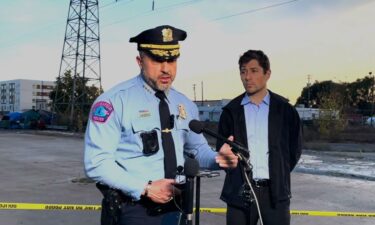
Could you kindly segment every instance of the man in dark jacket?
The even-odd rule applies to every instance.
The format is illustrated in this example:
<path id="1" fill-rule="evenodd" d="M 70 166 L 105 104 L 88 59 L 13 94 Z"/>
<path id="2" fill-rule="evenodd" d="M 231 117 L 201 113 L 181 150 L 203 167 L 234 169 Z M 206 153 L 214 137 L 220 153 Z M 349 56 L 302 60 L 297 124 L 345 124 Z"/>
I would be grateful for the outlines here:
<path id="1" fill-rule="evenodd" d="M 225 137 L 233 136 L 235 142 L 241 143 L 249 149 L 250 161 L 253 168 L 249 174 L 252 186 L 259 203 L 262 221 L 264 225 L 290 225 L 290 214 L 289 210 L 291 194 L 290 183 L 290 174 L 299 160 L 301 153 L 301 133 L 300 118 L 294 107 L 290 105 L 286 99 L 272 92 L 267 89 L 267 82 L 271 74 L 269 59 L 261 50 L 249 50 L 242 55 L 239 60 L 240 76 L 246 92 L 235 98 L 227 105 L 223 109 L 219 124 L 219 133 Z M 222 192 L 221 199 L 227 203 L 227 225 L 255 225 L 259 219 L 259 214 L 257 210 L 256 201 L 248 201 L 243 192 L 248 188 L 245 184 L 245 179 L 240 166 L 235 169 L 227 170 L 224 186 Z M 223 141 L 217 141 L 218 148 L 222 147 Z"/>

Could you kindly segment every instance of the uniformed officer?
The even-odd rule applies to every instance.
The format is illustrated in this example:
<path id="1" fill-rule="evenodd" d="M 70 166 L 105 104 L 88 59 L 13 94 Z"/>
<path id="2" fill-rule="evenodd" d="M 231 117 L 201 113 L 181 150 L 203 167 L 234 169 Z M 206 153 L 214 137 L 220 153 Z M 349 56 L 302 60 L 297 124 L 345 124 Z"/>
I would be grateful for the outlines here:
<path id="1" fill-rule="evenodd" d="M 85 152 L 84 156 L 85 170 L 87 176 L 95 180 L 102 186 L 117 190 L 123 195 L 119 223 L 124 225 L 143 224 L 161 224 L 164 215 L 154 215 L 150 213 L 147 202 L 151 202 L 155 205 L 164 205 L 173 200 L 178 191 L 175 187 L 174 177 L 177 166 L 184 165 L 184 157 L 188 154 L 194 156 L 199 162 L 201 168 L 219 169 L 224 168 L 233 168 L 237 166 L 238 159 L 231 151 L 229 146 L 224 144 L 219 152 L 214 152 L 208 145 L 203 135 L 190 131 L 188 124 L 193 119 L 198 119 L 198 110 L 195 104 L 184 95 L 171 87 L 176 75 L 177 59 L 180 55 L 179 41 L 183 41 L 187 36 L 185 31 L 167 25 L 163 25 L 142 32 L 137 36 L 130 38 L 130 42 L 137 43 L 139 54 L 136 59 L 141 71 L 139 75 L 114 87 L 100 96 L 92 106 L 85 136 Z M 164 117 L 169 118 L 167 125 L 162 121 Z"/>

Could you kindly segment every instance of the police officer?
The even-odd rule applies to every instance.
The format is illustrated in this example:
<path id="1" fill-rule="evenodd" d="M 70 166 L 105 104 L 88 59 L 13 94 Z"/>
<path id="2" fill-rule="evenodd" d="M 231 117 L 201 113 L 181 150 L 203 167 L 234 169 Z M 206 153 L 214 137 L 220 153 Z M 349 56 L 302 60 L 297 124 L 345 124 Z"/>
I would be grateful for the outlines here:
<path id="1" fill-rule="evenodd" d="M 185 31 L 167 25 L 163 25 L 142 32 L 137 36 L 130 38 L 130 42 L 137 43 L 139 54 L 136 59 L 141 71 L 139 75 L 114 87 L 100 96 L 93 104 L 90 114 L 85 137 L 85 151 L 84 158 L 86 175 L 98 182 L 100 186 L 120 193 L 122 203 L 118 223 L 123 225 L 144 224 L 161 224 L 165 215 L 163 212 L 156 214 L 150 213 L 150 205 L 163 206 L 173 201 L 179 192 L 175 187 L 174 177 L 177 166 L 184 165 L 184 156 L 189 155 L 194 156 L 199 162 L 201 168 L 219 169 L 224 168 L 236 168 L 238 160 L 225 143 L 219 152 L 215 152 L 210 148 L 202 135 L 190 131 L 188 124 L 193 119 L 198 119 L 198 111 L 196 105 L 184 95 L 171 87 L 176 75 L 177 59 L 180 55 L 179 47 L 179 41 L 183 41 L 187 36 Z"/>

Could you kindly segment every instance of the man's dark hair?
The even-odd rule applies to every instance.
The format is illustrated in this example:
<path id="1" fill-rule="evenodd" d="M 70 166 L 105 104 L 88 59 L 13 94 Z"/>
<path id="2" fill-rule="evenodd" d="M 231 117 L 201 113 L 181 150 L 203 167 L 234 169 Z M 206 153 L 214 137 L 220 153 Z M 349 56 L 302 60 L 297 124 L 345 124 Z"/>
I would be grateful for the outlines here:
<path id="1" fill-rule="evenodd" d="M 270 63 L 268 57 L 260 50 L 247 50 L 239 59 L 239 66 L 241 69 L 241 66 L 245 64 L 254 59 L 258 61 L 259 65 L 263 68 L 265 74 L 269 69 L 270 71 Z"/>

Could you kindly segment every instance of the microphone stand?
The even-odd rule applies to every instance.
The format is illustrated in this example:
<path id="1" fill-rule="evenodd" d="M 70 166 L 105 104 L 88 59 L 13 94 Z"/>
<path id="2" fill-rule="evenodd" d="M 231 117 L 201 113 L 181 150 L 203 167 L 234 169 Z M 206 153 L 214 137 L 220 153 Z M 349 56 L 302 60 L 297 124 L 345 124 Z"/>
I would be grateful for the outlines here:
<path id="1" fill-rule="evenodd" d="M 195 211 L 195 225 L 199 225 L 200 217 L 200 193 L 201 177 L 205 177 L 210 178 L 220 176 L 220 173 L 215 171 L 200 171 L 200 172 L 196 177 L 196 192 Z"/>
<path id="2" fill-rule="evenodd" d="M 263 225 L 263 222 L 260 210 L 259 203 L 253 188 L 251 182 L 249 175 L 252 171 L 252 166 L 250 160 L 250 151 L 244 147 L 240 144 L 229 140 L 222 136 L 208 129 L 204 128 L 203 124 L 197 120 L 191 120 L 189 123 L 189 128 L 194 132 L 198 134 L 202 133 L 202 132 L 222 141 L 232 147 L 232 152 L 238 157 L 239 161 L 239 166 L 243 176 L 245 179 L 245 183 L 243 193 L 246 202 L 253 203 L 251 202 L 255 201 L 257 209 L 259 216 L 260 224 Z M 247 186 L 249 189 L 251 190 L 247 190 Z"/>
<path id="3" fill-rule="evenodd" d="M 196 199 L 195 206 L 196 204 L 195 209 L 195 224 L 198 225 L 199 225 L 200 213 L 200 191 L 201 177 L 199 174 L 196 178 Z"/>
<path id="4" fill-rule="evenodd" d="M 263 225 L 263 222 L 261 213 L 259 203 L 257 198 L 253 187 L 251 183 L 249 175 L 253 168 L 250 162 L 250 157 L 245 157 L 241 152 L 237 152 L 235 153 L 238 157 L 239 161 L 239 165 L 244 178 L 246 183 L 250 189 L 251 190 L 245 190 L 244 188 L 244 194 L 247 202 L 248 201 L 250 203 L 255 202 L 259 217 L 260 223 L 262 225 Z"/>
<path id="5" fill-rule="evenodd" d="M 187 225 L 192 225 L 193 223 L 194 201 L 194 181 L 199 172 L 199 162 L 195 159 L 187 157 L 185 160 L 184 169 L 184 173 L 186 177 L 186 181 L 184 185 L 185 192 L 182 197 L 183 197 L 183 205 L 182 203 L 183 208 L 182 212 L 183 212 L 184 223 L 182 224 Z"/>
<path id="6" fill-rule="evenodd" d="M 192 222 L 193 216 L 193 210 L 186 210 L 188 211 L 184 212 L 185 220 L 185 225 L 193 225 L 193 220 Z M 190 179 L 190 181 L 186 183 L 188 189 L 193 190 L 194 188 L 194 181 L 195 177 L 188 177 L 185 179 Z M 188 202 L 184 204 L 187 204 L 188 208 L 193 209 L 193 200 L 194 196 L 192 195 L 190 199 L 185 198 L 185 203 L 186 201 Z"/>

